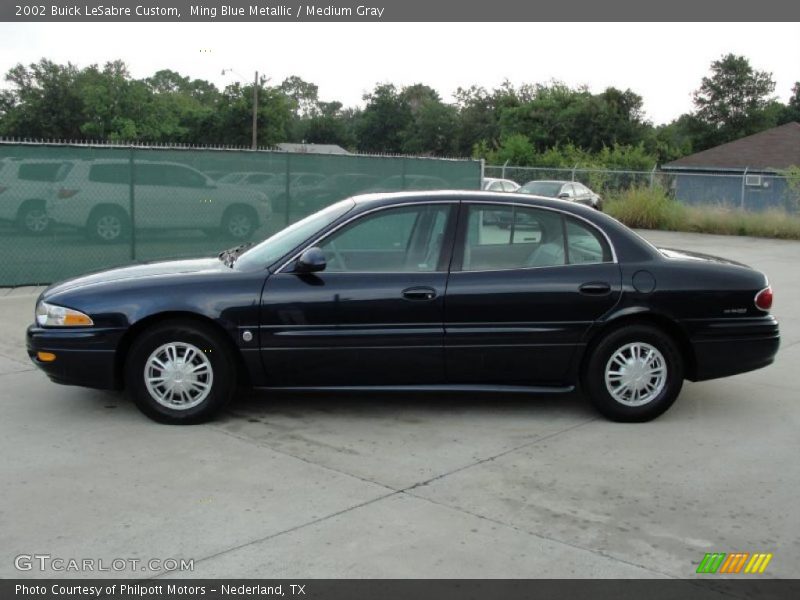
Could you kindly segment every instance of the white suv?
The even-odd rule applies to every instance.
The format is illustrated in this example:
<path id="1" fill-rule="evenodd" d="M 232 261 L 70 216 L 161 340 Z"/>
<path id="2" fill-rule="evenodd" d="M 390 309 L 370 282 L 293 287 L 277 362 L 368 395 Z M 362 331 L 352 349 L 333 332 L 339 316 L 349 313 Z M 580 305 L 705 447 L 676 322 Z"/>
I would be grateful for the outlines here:
<path id="1" fill-rule="evenodd" d="M 0 163 L 0 219 L 14 223 L 20 232 L 33 235 L 40 235 L 48 230 L 49 222 L 45 210 L 46 201 L 63 166 L 71 164 L 70 161 L 42 159 L 2 159 Z"/>
<path id="2" fill-rule="evenodd" d="M 58 183 L 46 203 L 47 216 L 57 223 L 84 228 L 89 236 L 101 242 L 115 242 L 129 236 L 132 223 L 136 229 L 199 229 L 212 234 L 221 232 L 223 236 L 245 241 L 270 218 L 272 208 L 266 195 L 243 186 L 216 182 L 198 170 L 182 163 L 135 160 L 102 159 L 90 161 L 77 161 L 63 167 Z"/>

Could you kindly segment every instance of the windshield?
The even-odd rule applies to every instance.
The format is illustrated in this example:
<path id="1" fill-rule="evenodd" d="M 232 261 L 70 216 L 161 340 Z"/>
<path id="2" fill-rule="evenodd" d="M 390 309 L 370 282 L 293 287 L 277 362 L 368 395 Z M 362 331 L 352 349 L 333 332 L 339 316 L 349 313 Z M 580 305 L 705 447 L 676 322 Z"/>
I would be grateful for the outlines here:
<path id="1" fill-rule="evenodd" d="M 302 244 L 316 233 L 331 224 L 354 207 L 356 203 L 351 199 L 345 199 L 305 218 L 276 233 L 261 243 L 249 249 L 239 257 L 235 264 L 237 268 L 245 269 L 252 268 L 266 268 Z"/>
<path id="2" fill-rule="evenodd" d="M 563 184 L 559 182 L 533 181 L 527 183 L 518 190 L 519 193 L 523 193 L 548 197 L 556 197 L 560 190 Z"/>

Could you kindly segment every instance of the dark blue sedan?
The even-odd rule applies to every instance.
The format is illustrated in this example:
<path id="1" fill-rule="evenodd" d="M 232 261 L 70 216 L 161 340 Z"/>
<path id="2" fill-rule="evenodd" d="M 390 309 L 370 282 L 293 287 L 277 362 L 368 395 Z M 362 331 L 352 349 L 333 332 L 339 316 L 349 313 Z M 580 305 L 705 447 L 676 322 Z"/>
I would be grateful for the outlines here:
<path id="1" fill-rule="evenodd" d="M 244 386 L 275 389 L 422 390 L 480 390 L 560 393 L 580 388 L 603 415 L 618 421 L 646 421 L 663 413 L 677 398 L 684 379 L 705 381 L 770 365 L 779 347 L 778 323 L 770 313 L 772 291 L 764 274 L 724 259 L 656 248 L 614 219 L 585 206 L 531 196 L 472 192 L 422 192 L 360 196 L 339 202 L 288 227 L 259 244 L 230 249 L 213 258 L 152 263 L 104 271 L 53 285 L 38 298 L 35 323 L 26 332 L 29 356 L 55 383 L 126 390 L 145 414 L 164 423 L 197 423 L 211 418 Z M 510 226 L 501 228 L 495 218 L 499 212 Z"/>

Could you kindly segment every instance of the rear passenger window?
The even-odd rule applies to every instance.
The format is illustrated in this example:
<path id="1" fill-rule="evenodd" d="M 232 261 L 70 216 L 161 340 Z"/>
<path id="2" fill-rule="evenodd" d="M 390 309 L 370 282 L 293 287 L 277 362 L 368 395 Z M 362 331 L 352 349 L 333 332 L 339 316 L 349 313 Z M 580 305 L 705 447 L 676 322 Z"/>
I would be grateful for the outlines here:
<path id="1" fill-rule="evenodd" d="M 469 209 L 468 227 L 463 254 L 463 271 L 516 269 L 533 267 L 556 266 L 565 264 L 565 250 L 562 219 L 560 214 L 539 209 L 511 206 L 471 205 Z"/>
<path id="2" fill-rule="evenodd" d="M 103 163 L 90 166 L 89 181 L 100 183 L 125 184 L 130 184 L 130 170 L 129 163 Z"/>
<path id="3" fill-rule="evenodd" d="M 469 207 L 466 237 L 464 244 L 462 271 L 501 270 L 559 266 L 570 264 L 592 264 L 612 261 L 611 250 L 605 239 L 597 229 L 587 223 L 555 211 L 526 207 L 476 204 Z"/>

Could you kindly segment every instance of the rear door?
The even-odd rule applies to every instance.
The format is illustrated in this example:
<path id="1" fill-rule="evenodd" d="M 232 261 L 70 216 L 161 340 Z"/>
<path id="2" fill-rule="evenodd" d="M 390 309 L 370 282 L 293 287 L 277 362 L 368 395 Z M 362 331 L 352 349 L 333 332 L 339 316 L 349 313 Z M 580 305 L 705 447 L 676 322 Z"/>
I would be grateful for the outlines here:
<path id="1" fill-rule="evenodd" d="M 463 202 L 453 264 L 448 284 L 445 313 L 445 341 L 448 382 L 456 384 L 481 384 L 556 385 L 564 383 L 571 359 L 590 325 L 615 305 L 621 294 L 621 276 L 608 242 L 599 230 L 587 222 L 558 211 L 531 207 Z M 512 224 L 507 230 L 482 217 L 487 213 L 507 212 L 500 221 Z"/>

